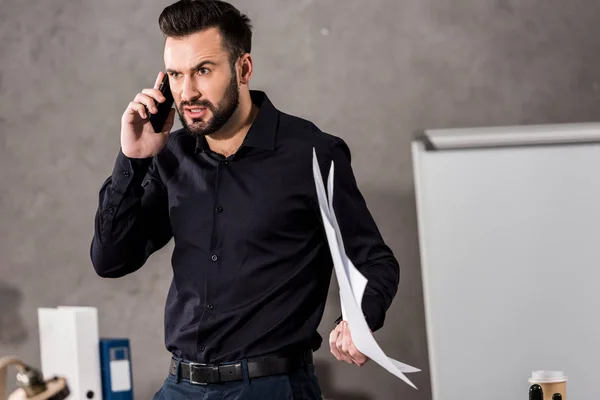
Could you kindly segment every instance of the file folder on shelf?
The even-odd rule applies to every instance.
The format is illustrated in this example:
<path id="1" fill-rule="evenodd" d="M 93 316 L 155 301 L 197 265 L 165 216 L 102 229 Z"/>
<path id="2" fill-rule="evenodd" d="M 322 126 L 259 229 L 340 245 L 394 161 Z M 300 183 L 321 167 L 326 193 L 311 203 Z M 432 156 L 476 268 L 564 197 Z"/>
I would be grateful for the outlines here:
<path id="1" fill-rule="evenodd" d="M 120 339 L 102 338 L 100 341 L 100 351 L 102 383 L 104 400 L 133 400 L 132 372 L 130 343 L 128 339 Z"/>

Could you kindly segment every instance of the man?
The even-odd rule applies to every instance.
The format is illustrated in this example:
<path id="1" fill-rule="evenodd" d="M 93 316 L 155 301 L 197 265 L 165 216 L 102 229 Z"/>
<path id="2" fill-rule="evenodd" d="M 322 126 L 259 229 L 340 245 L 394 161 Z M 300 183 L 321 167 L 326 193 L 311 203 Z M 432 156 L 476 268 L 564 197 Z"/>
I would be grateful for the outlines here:
<path id="1" fill-rule="evenodd" d="M 184 128 L 169 134 L 176 113 L 173 109 L 160 135 L 154 132 L 147 116 L 157 111 L 156 104 L 165 100 L 157 89 L 164 73 L 159 73 L 154 88 L 142 90 L 127 107 L 121 119 L 121 148 L 112 174 L 101 188 L 91 252 L 94 268 L 101 277 L 117 278 L 138 270 L 150 256 L 174 238 L 173 277 L 165 307 L 165 343 L 172 356 L 169 375 L 154 399 L 321 399 L 321 395 L 312 360 L 312 352 L 320 347 L 322 340 L 316 330 L 322 317 L 332 272 L 332 262 L 319 211 L 312 169 L 312 152 L 315 147 L 323 175 L 335 163 L 334 203 L 348 256 L 369 280 L 362 307 L 371 330 L 379 330 L 398 287 L 399 266 L 380 234 L 356 184 L 350 164 L 350 152 L 343 140 L 320 131 L 314 124 L 277 110 L 265 93 L 248 89 L 253 70 L 250 20 L 230 4 L 214 0 L 182 0 L 165 8 L 158 21 L 165 38 L 164 61 L 177 111 Z M 340 321 L 330 335 L 330 350 L 337 359 L 362 366 L 367 360 L 353 344 L 346 322 Z"/>

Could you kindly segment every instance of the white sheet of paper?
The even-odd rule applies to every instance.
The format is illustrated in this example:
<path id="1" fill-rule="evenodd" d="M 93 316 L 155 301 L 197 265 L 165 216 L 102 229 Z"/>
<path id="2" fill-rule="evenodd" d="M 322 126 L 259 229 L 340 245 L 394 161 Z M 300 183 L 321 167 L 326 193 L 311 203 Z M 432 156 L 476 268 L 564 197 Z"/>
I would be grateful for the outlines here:
<path id="1" fill-rule="evenodd" d="M 361 308 L 363 294 L 368 281 L 352 263 L 346 255 L 341 234 L 333 207 L 333 191 L 334 169 L 333 161 L 328 178 L 328 197 L 325 189 L 315 150 L 313 148 L 313 171 L 321 214 L 332 257 L 335 272 L 340 289 L 342 316 L 348 322 L 353 341 L 357 349 L 362 353 L 394 375 L 401 379 L 413 388 L 418 389 L 403 373 L 419 372 L 420 370 L 386 356 L 375 340 L 367 324 Z"/>

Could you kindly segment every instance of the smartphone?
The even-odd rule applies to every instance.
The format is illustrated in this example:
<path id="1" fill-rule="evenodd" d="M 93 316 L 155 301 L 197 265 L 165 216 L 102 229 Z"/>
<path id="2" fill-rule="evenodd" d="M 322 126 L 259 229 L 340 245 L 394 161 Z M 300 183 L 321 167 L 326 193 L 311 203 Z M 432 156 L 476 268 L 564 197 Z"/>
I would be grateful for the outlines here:
<path id="1" fill-rule="evenodd" d="M 159 88 L 160 91 L 165 98 L 165 101 L 161 103 L 155 101 L 158 111 L 156 114 L 149 113 L 149 119 L 154 129 L 155 133 L 162 133 L 164 125 L 168 117 L 174 101 L 170 88 L 169 81 L 169 76 L 165 73 L 162 81 Z"/>

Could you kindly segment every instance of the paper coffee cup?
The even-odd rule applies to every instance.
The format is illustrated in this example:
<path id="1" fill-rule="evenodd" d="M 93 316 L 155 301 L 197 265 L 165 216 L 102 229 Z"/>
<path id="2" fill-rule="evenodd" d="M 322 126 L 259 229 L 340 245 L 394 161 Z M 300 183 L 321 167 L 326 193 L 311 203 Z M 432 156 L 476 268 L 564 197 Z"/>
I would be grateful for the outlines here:
<path id="1" fill-rule="evenodd" d="M 536 384 L 541 385 L 544 395 L 543 400 L 552 400 L 552 396 L 556 393 L 560 393 L 563 400 L 566 400 L 566 388 L 567 378 L 563 371 L 545 371 L 542 370 L 538 371 L 533 371 L 529 381 L 530 385 Z"/>

